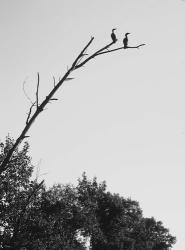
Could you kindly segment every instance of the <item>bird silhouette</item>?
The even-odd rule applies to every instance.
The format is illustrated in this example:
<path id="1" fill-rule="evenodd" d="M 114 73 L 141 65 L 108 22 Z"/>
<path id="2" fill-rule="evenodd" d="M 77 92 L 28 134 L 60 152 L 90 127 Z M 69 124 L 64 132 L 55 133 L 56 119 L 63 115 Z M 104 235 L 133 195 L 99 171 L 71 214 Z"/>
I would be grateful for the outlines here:
<path id="1" fill-rule="evenodd" d="M 125 33 L 125 36 L 123 40 L 124 48 L 127 48 L 128 46 L 128 35 L 131 33 Z"/>
<path id="2" fill-rule="evenodd" d="M 116 29 L 114 29 L 116 28 L 112 29 L 111 37 L 113 42 L 115 43 L 117 40 L 116 36 L 114 32 Z"/>

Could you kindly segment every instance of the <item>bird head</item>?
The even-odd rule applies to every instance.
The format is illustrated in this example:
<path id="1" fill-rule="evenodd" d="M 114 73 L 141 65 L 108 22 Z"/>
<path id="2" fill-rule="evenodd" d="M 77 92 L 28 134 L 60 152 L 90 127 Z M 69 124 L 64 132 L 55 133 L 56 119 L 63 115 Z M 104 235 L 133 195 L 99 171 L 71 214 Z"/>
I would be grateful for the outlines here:
<path id="1" fill-rule="evenodd" d="M 113 28 L 112 31 L 113 32 L 117 29 L 115 28 Z"/>
<path id="2" fill-rule="evenodd" d="M 131 33 L 125 33 L 125 36 L 129 35 Z"/>

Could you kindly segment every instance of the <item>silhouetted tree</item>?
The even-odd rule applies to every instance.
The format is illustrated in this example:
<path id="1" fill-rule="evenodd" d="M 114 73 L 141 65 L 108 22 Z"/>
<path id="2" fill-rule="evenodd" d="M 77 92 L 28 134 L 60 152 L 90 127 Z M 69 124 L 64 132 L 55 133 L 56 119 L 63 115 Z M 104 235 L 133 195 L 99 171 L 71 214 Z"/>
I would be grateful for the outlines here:
<path id="1" fill-rule="evenodd" d="M 31 178 L 33 171 L 33 167 L 31 163 L 31 159 L 28 155 L 29 143 L 25 143 L 21 149 L 16 148 L 11 161 L 12 166 L 3 171 L 1 178 L 0 201 L 0 249 L 6 249 L 17 250 L 21 249 L 29 250 L 33 249 L 38 250 L 53 250 L 57 249 L 66 250 L 85 250 L 85 239 L 90 239 L 91 247 L 92 250 L 100 250 L 104 249 L 111 250 L 119 250 L 123 249 L 130 250 L 143 250 L 152 244 L 153 249 L 167 249 L 175 243 L 175 238 L 169 234 L 168 229 L 164 228 L 161 222 L 157 222 L 152 218 L 144 218 L 138 203 L 130 199 L 126 199 L 116 194 L 112 194 L 106 191 L 106 182 L 98 183 L 96 178 L 89 180 L 84 172 L 76 187 L 69 185 L 55 185 L 48 189 Z M 1 143 L 1 147 L 0 160 L 2 160 L 9 148 L 14 143 L 12 139 L 7 138 L 5 143 Z M 85 238 L 82 241 L 80 237 Z"/>
<path id="2" fill-rule="evenodd" d="M 169 234 L 169 230 L 163 227 L 162 222 L 156 222 L 154 218 L 144 218 L 138 202 L 121 197 L 117 194 L 112 194 L 106 191 L 106 186 L 105 182 L 98 184 L 96 177 L 91 181 L 87 179 L 86 175 L 84 173 L 81 180 L 79 178 L 79 183 L 77 187 L 78 197 L 80 203 L 86 212 L 87 216 L 87 227 L 91 242 L 91 246 L 92 250 L 122 250 L 120 249 L 129 250 L 149 250 L 151 245 L 155 250 L 163 246 L 163 250 L 167 249 L 175 243 L 176 239 Z"/>
<path id="3" fill-rule="evenodd" d="M 101 55 L 105 53 L 110 53 L 121 49 L 125 49 L 125 47 L 120 47 L 115 49 L 109 50 L 107 49 L 109 48 L 117 42 L 117 40 L 109 43 L 90 55 L 87 54 L 87 50 L 93 41 L 95 37 L 91 37 L 90 41 L 87 44 L 82 50 L 76 58 L 72 64 L 70 68 L 69 66 L 64 74 L 57 83 L 55 77 L 53 77 L 53 87 L 52 89 L 44 99 L 40 101 L 39 96 L 40 76 L 38 72 L 37 76 L 38 76 L 37 82 L 37 86 L 35 96 L 35 100 L 33 103 L 31 100 L 31 105 L 26 119 L 25 126 L 22 131 L 18 137 L 9 149 L 9 150 L 6 155 L 6 156 L 2 161 L 0 167 L 0 174 L 4 171 L 5 171 L 9 164 L 8 164 L 11 159 L 14 152 L 18 145 L 25 139 L 29 137 L 27 134 L 34 121 L 35 121 L 40 114 L 44 110 L 48 103 L 58 100 L 59 99 L 54 98 L 54 95 L 57 91 L 62 85 L 65 81 L 68 81 L 73 79 L 74 78 L 69 76 L 76 70 L 79 69 L 85 65 L 94 58 Z M 138 48 L 146 44 L 141 44 L 135 47 L 126 47 L 129 48 Z"/>
<path id="4" fill-rule="evenodd" d="M 17 147 L 14 152 L 6 170 L 1 173 L 0 178 L 0 241 L 0 245 L 3 249 L 8 248 L 16 249 L 20 240 L 21 233 L 19 232 L 24 231 L 25 223 L 25 219 L 28 215 L 30 210 L 32 207 L 32 203 L 36 201 L 36 197 L 39 195 L 38 190 L 44 187 L 42 181 L 39 185 L 36 180 L 30 180 L 33 172 L 33 167 L 31 163 L 31 158 L 27 155 L 29 147 L 28 143 L 26 141 L 20 151 Z M 0 162 L 2 162 L 4 158 L 7 154 L 14 143 L 14 142 L 11 138 L 7 137 L 5 143 L 0 143 Z"/>

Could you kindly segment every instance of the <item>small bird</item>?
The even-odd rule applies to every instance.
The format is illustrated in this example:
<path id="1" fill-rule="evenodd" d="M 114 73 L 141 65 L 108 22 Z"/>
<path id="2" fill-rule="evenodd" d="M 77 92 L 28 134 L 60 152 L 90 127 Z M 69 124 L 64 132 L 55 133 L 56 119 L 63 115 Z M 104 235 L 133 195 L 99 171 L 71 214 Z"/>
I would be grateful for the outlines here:
<path id="1" fill-rule="evenodd" d="M 114 32 L 116 29 L 114 29 L 116 28 L 112 29 L 111 37 L 113 42 L 115 43 L 117 40 L 116 36 Z"/>
<path id="2" fill-rule="evenodd" d="M 128 46 L 128 35 L 131 33 L 126 33 L 124 39 L 123 40 L 124 48 L 127 48 Z"/>

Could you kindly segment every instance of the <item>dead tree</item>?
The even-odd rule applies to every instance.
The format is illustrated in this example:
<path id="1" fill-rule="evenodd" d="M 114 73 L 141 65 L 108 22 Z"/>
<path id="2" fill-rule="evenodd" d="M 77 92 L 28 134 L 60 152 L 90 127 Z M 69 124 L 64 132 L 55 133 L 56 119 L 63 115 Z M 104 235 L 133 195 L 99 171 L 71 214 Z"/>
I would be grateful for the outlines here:
<path id="1" fill-rule="evenodd" d="M 38 76 L 35 101 L 31 104 L 26 120 L 26 124 L 18 138 L 16 140 L 14 144 L 5 157 L 0 166 L 0 174 L 8 168 L 8 164 L 10 161 L 14 151 L 23 140 L 29 137 L 27 133 L 34 122 L 41 112 L 43 112 L 46 106 L 49 102 L 56 101 L 57 99 L 53 96 L 65 81 L 68 81 L 74 79 L 71 77 L 69 77 L 73 71 L 74 71 L 81 68 L 82 67 L 91 60 L 96 57 L 106 53 L 111 53 L 121 49 L 138 48 L 146 44 L 141 44 L 137 46 L 124 48 L 125 47 L 120 47 L 113 49 L 109 50 L 110 47 L 116 43 L 112 42 L 104 46 L 100 49 L 90 55 L 87 54 L 87 50 L 89 46 L 90 46 L 94 39 L 92 36 L 90 40 L 87 44 L 76 58 L 72 64 L 70 68 L 67 69 L 67 71 L 60 80 L 56 84 L 55 78 L 53 78 L 54 82 L 54 84 L 53 88 L 45 98 L 45 99 L 40 102 L 39 101 L 39 93 L 40 77 L 38 72 L 37 76 Z"/>

